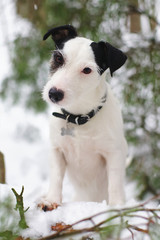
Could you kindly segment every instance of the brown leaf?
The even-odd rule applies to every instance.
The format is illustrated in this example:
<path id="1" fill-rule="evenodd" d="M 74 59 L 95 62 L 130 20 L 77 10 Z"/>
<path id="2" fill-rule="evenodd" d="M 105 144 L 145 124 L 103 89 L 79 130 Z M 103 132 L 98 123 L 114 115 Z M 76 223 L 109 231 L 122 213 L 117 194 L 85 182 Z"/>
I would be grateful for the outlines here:
<path id="1" fill-rule="evenodd" d="M 60 223 L 56 223 L 56 225 L 52 226 L 51 227 L 52 230 L 55 231 L 59 232 L 65 230 L 65 228 L 67 232 L 69 232 L 73 230 L 71 225 L 67 225 L 62 222 Z"/>

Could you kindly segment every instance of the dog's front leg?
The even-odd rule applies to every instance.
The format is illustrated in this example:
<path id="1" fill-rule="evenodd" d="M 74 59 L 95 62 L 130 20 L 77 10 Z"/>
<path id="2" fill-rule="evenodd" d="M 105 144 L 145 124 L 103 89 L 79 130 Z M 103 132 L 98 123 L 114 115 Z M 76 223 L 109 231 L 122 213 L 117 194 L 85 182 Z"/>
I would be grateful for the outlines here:
<path id="1" fill-rule="evenodd" d="M 122 152 L 124 151 L 119 151 L 115 152 L 112 152 L 107 154 L 107 167 L 108 185 L 108 204 L 110 205 L 123 204 L 125 200 L 124 188 L 125 174 L 125 154 Z"/>
<path id="2" fill-rule="evenodd" d="M 63 153 L 58 149 L 57 148 L 52 150 L 50 162 L 50 182 L 48 194 L 42 199 L 42 203 L 38 205 L 45 211 L 55 209 L 59 205 L 62 203 L 62 187 L 65 170 L 66 167 L 65 160 Z"/>

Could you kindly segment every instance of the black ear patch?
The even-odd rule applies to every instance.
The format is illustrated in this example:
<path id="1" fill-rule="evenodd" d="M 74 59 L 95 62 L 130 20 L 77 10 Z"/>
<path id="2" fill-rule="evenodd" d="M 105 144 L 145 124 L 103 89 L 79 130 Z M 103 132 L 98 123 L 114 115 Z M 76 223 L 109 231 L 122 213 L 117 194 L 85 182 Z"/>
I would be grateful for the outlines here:
<path id="1" fill-rule="evenodd" d="M 108 68 L 110 69 L 111 77 L 113 74 L 113 72 L 120 68 L 125 62 L 127 58 L 125 54 L 120 50 L 114 47 L 110 44 L 107 42 L 99 41 L 101 42 L 95 43 L 97 42 L 92 42 L 91 45 L 90 45 L 94 53 L 96 62 L 97 64 L 100 68 L 100 74 L 101 74 Z"/>
<path id="2" fill-rule="evenodd" d="M 51 34 L 52 36 L 52 38 L 55 43 L 56 47 L 57 48 L 62 49 L 64 44 L 64 42 L 65 42 L 71 39 L 76 37 L 77 35 L 77 33 L 74 27 L 70 25 L 65 25 L 63 26 L 62 26 L 50 29 L 45 35 L 44 34 L 43 40 L 46 40 Z"/>

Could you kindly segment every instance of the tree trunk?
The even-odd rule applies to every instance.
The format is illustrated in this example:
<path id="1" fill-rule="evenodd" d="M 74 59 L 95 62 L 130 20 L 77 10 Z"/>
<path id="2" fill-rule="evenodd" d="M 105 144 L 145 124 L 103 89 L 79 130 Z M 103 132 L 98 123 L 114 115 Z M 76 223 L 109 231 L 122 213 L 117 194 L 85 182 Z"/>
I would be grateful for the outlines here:
<path id="1" fill-rule="evenodd" d="M 0 151 L 0 183 L 4 183 L 3 184 L 5 183 L 5 167 L 4 156 Z"/>
<path id="2" fill-rule="evenodd" d="M 133 33 L 137 33 L 141 31 L 141 25 L 140 18 L 140 14 L 137 13 L 133 11 L 131 11 L 130 14 L 130 32 Z M 138 0 L 132 0 L 130 1 L 132 6 L 136 9 L 138 9 Z"/>

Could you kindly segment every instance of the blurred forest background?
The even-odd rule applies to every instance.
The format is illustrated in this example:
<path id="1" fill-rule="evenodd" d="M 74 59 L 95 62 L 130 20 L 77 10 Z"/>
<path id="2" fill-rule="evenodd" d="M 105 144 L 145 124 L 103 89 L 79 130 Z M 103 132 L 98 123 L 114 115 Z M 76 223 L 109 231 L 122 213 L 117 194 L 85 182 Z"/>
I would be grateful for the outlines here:
<path id="1" fill-rule="evenodd" d="M 121 49 L 125 52 L 128 57 L 125 67 L 118 71 L 111 80 L 108 74 L 108 80 L 116 91 L 122 104 L 126 135 L 130 148 L 133 154 L 133 159 L 131 164 L 127 170 L 127 178 L 132 181 L 136 181 L 138 187 L 137 194 L 140 199 L 144 198 L 148 193 L 157 194 L 160 190 L 160 15 L 160 5 L 158 0 L 66 0 L 16 0 L 16 12 L 22 18 L 30 22 L 31 26 L 30 30 L 26 36 L 18 35 L 14 41 L 9 43 L 10 54 L 12 65 L 12 71 L 11 75 L 4 79 L 0 88 L 0 98 L 7 100 L 8 96 L 13 99 L 13 104 L 23 103 L 25 107 L 28 111 L 33 110 L 37 113 L 44 114 L 47 107 L 41 98 L 41 93 L 44 85 L 47 80 L 48 70 L 48 62 L 51 51 L 54 47 L 52 40 L 42 41 L 43 35 L 52 27 L 67 24 L 71 24 L 76 27 L 79 35 L 87 37 L 95 41 L 104 40 Z"/>

